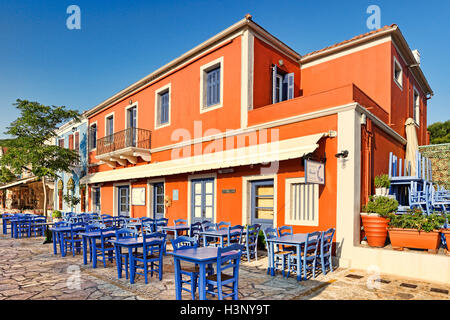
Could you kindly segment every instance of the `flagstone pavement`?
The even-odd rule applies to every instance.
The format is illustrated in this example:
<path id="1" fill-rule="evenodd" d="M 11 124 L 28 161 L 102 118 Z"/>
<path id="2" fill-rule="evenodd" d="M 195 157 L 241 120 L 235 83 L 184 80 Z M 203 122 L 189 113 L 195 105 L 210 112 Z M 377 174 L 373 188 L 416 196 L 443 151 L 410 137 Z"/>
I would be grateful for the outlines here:
<path id="1" fill-rule="evenodd" d="M 43 238 L 11 239 L 9 235 L 0 235 L 0 300 L 10 299 L 15 300 L 133 300 L 166 300 L 175 299 L 175 287 L 173 261 L 170 255 L 164 257 L 163 280 L 159 281 L 157 277 L 149 278 L 149 283 L 145 285 L 143 277 L 138 275 L 134 284 L 130 285 L 126 278 L 118 279 L 115 264 L 110 262 L 105 269 L 101 261 L 96 269 L 82 263 L 82 254 L 77 254 L 74 258 L 70 252 L 65 258 L 53 254 L 52 244 L 43 244 Z M 239 299 L 244 300 L 340 299 L 390 299 L 403 300 L 416 299 L 449 300 L 450 285 L 427 283 L 420 281 L 384 275 L 377 281 L 373 281 L 373 275 L 363 270 L 355 270 L 340 268 L 326 275 L 319 274 L 315 279 L 297 282 L 294 274 L 285 279 L 280 273 L 273 277 L 266 273 L 267 257 L 263 251 L 257 261 L 242 261 L 239 280 Z M 183 293 L 183 299 L 190 299 L 189 293 Z"/>

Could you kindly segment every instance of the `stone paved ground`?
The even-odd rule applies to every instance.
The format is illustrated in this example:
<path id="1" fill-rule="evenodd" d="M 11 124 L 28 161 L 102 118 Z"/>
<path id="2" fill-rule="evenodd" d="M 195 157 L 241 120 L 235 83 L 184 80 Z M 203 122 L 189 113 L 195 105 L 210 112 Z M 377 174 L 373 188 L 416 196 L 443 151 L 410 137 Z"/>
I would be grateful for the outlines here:
<path id="1" fill-rule="evenodd" d="M 90 265 L 83 266 L 81 255 L 61 257 L 53 255 L 51 244 L 42 244 L 44 238 L 18 239 L 13 240 L 8 236 L 0 235 L 0 300 L 9 299 L 20 300 L 33 299 L 50 300 L 54 299 L 63 300 L 74 299 L 79 300 L 126 299 L 139 300 L 137 299 L 163 300 L 175 299 L 173 261 L 168 254 L 164 259 L 164 273 L 162 282 L 155 277 L 149 279 L 149 284 L 145 285 L 143 277 L 137 276 L 135 285 L 130 285 L 128 279 L 117 279 L 115 264 L 109 263 L 105 269 L 102 264 L 94 270 Z M 257 261 L 243 262 L 240 271 L 239 293 L 240 299 L 253 300 L 328 299 L 450 299 L 450 285 L 435 284 L 389 276 L 381 276 L 382 282 L 375 282 L 379 286 L 370 290 L 366 284 L 371 275 L 364 271 L 339 268 L 334 272 L 305 281 L 297 282 L 294 275 L 287 279 L 278 274 L 274 278 L 266 274 L 267 257 L 263 256 Z M 78 271 L 81 279 L 79 288 L 73 285 Z M 188 299 L 189 295 L 185 293 L 182 298 Z"/>

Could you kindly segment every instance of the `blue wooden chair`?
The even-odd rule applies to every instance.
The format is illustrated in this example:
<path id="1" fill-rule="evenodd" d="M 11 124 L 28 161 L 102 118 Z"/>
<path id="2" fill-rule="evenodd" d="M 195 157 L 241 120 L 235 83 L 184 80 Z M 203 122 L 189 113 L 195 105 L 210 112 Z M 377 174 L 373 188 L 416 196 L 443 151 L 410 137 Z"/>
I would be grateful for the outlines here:
<path id="1" fill-rule="evenodd" d="M 293 233 L 293 227 L 291 226 L 283 226 L 278 228 L 278 233 L 280 237 L 286 235 L 292 235 Z M 282 245 L 282 249 L 285 250 L 289 250 L 294 252 L 296 251 L 296 247 L 294 246 L 290 246 Z"/>
<path id="2" fill-rule="evenodd" d="M 285 277 L 285 270 L 289 257 L 293 252 L 289 250 L 279 250 L 278 246 L 274 245 L 273 248 L 274 252 L 271 252 L 272 249 L 268 241 L 268 240 L 273 238 L 277 238 L 277 229 L 273 228 L 267 228 L 263 231 L 267 247 L 268 254 L 273 256 L 273 266 L 274 270 L 280 270 Z M 268 275 L 270 271 L 268 267 L 267 273 Z"/>
<path id="3" fill-rule="evenodd" d="M 254 224 L 252 225 L 247 225 L 246 228 L 246 233 L 244 238 L 243 239 L 243 243 L 245 247 L 246 250 L 241 253 L 246 256 L 249 262 L 252 257 L 255 257 L 256 262 L 257 260 L 257 249 L 258 237 L 261 226 L 260 224 Z"/>
<path id="4" fill-rule="evenodd" d="M 35 238 L 37 235 L 42 236 L 46 235 L 45 234 L 46 226 L 43 224 L 46 223 L 46 218 L 47 217 L 43 216 L 32 217 L 31 229 L 31 233 L 34 233 Z"/>
<path id="5" fill-rule="evenodd" d="M 200 237 L 200 232 L 203 230 L 201 222 L 194 222 L 196 223 L 191 223 L 189 232 L 189 236 L 192 237 L 196 238 L 198 244 L 201 245 L 202 239 L 201 235 Z"/>
<path id="6" fill-rule="evenodd" d="M 128 253 L 126 252 L 122 252 L 122 247 L 118 246 L 114 249 L 116 249 L 116 263 L 120 263 L 122 267 L 125 267 L 126 279 L 128 279 L 128 272 L 129 268 Z M 137 238 L 138 236 L 136 230 L 124 228 L 116 230 L 115 235 L 116 235 L 116 239 L 120 239 Z"/>
<path id="7" fill-rule="evenodd" d="M 217 226 L 215 223 L 209 222 L 205 222 L 207 223 L 202 223 L 202 231 L 208 231 L 217 230 Z M 207 239 L 205 240 L 204 241 L 203 246 L 205 246 L 205 247 L 210 245 L 215 246 L 219 243 L 221 243 L 214 237 L 203 237 Z"/>
<path id="8" fill-rule="evenodd" d="M 219 247 L 217 257 L 217 264 L 216 273 L 206 276 L 206 293 L 215 296 L 220 300 L 230 297 L 234 300 L 238 300 L 239 265 L 242 252 L 245 248 L 240 244 L 236 243 L 223 248 Z M 231 275 L 229 273 L 222 273 L 227 270 L 231 270 Z M 235 253 L 229 253 L 233 251 L 238 251 Z M 229 290 L 232 292 L 224 292 Z"/>
<path id="9" fill-rule="evenodd" d="M 143 252 L 141 253 L 138 252 L 133 254 L 130 263 L 130 268 L 133 268 L 132 271 L 131 283 L 134 283 L 134 278 L 135 274 L 144 275 L 145 280 L 145 284 L 148 284 L 148 273 L 150 273 L 153 278 L 153 272 L 158 272 L 160 282 L 162 280 L 163 272 L 163 255 L 165 243 L 166 235 L 165 233 L 158 232 L 150 234 L 143 234 Z M 143 269 L 142 273 L 135 271 Z M 156 240 L 153 238 L 159 238 Z M 147 239 L 151 239 L 150 241 Z"/>
<path id="10" fill-rule="evenodd" d="M 23 217 L 19 217 L 18 221 L 16 224 L 17 228 L 16 233 L 18 237 L 22 237 L 25 235 L 27 236 L 31 236 L 32 220 L 30 217 L 26 216 L 21 216 Z"/>
<path id="11" fill-rule="evenodd" d="M 95 243 L 96 252 L 97 257 L 102 261 L 105 268 L 106 268 L 106 262 L 108 258 L 108 261 L 112 262 L 114 258 L 114 245 L 108 242 L 109 239 L 113 237 L 113 235 L 105 235 L 105 232 L 106 233 L 116 229 L 112 227 L 108 228 L 101 228 L 99 229 L 100 233 L 100 238 L 99 236 L 100 243 Z M 93 241 L 97 241 L 94 237 Z"/>
<path id="12" fill-rule="evenodd" d="M 188 221 L 184 219 L 176 219 L 178 220 L 174 220 L 174 224 L 177 225 L 187 225 Z"/>
<path id="13" fill-rule="evenodd" d="M 80 222 L 76 223 L 71 223 L 70 226 L 70 231 L 63 236 L 63 242 L 65 247 L 66 253 L 69 247 L 71 251 L 73 255 L 74 257 L 75 255 L 75 251 L 79 253 L 81 251 L 82 247 L 82 238 L 79 234 L 79 232 L 75 230 L 76 228 L 85 226 L 86 224 L 83 222 Z"/>
<path id="14" fill-rule="evenodd" d="M 316 263 L 320 264 L 323 274 L 326 275 L 327 266 L 329 268 L 331 273 L 333 271 L 332 258 L 332 243 L 335 230 L 334 228 L 329 228 L 329 229 L 321 233 L 320 245 L 320 249 L 317 256 Z"/>
<path id="15" fill-rule="evenodd" d="M 303 273 L 303 279 L 306 280 L 307 278 L 307 271 L 312 270 L 313 278 L 315 278 L 315 273 L 317 257 L 319 243 L 321 238 L 321 234 L 320 230 L 315 232 L 309 233 L 308 232 L 306 241 L 303 249 L 300 254 L 302 256 L 298 257 L 296 253 L 289 254 L 288 265 L 288 272 L 287 276 L 288 278 L 291 271 L 297 272 L 297 274 Z M 297 259 L 301 259 L 302 270 L 296 270 Z"/>
<path id="16" fill-rule="evenodd" d="M 181 289 L 191 293 L 192 300 L 195 300 L 195 294 L 197 286 L 198 277 L 199 271 L 198 264 L 193 266 L 180 266 L 181 279 L 180 283 Z M 181 236 L 176 239 L 171 240 L 172 245 L 174 252 L 190 248 L 197 248 L 198 244 L 196 237 L 189 237 Z M 188 284 L 190 288 L 183 287 L 183 284 Z M 187 279 L 183 279 L 183 274 L 189 278 Z"/>
<path id="17" fill-rule="evenodd" d="M 236 225 L 228 228 L 227 245 L 236 244 L 242 244 L 242 236 L 244 228 L 244 227 L 240 225 Z"/>
<path id="18" fill-rule="evenodd" d="M 160 218 L 155 220 L 155 232 L 163 232 L 161 228 L 168 225 L 168 219 L 166 218 Z"/>

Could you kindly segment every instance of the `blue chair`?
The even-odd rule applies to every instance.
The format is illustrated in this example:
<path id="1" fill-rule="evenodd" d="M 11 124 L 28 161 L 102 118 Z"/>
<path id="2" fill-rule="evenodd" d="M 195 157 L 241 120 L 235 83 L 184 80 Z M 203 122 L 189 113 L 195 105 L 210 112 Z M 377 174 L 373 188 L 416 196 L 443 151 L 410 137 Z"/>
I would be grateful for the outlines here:
<path id="1" fill-rule="evenodd" d="M 236 225 L 228 228 L 227 245 L 236 244 L 241 244 L 242 242 L 242 236 L 244 228 L 244 227 L 240 225 Z"/>
<path id="2" fill-rule="evenodd" d="M 285 235 L 292 235 L 293 233 L 293 227 L 291 226 L 283 226 L 278 228 L 278 232 L 280 237 L 284 236 Z M 295 252 L 296 252 L 296 247 L 294 246 L 288 246 L 282 245 L 283 250 L 289 250 Z"/>
<path id="3" fill-rule="evenodd" d="M 206 223 L 202 223 L 202 230 L 205 231 L 210 231 L 217 230 L 217 226 L 215 223 L 209 222 L 204 222 Z M 204 241 L 203 246 L 205 246 L 205 247 L 210 245 L 217 246 L 218 242 L 219 243 L 216 238 L 212 237 L 203 237 L 207 239 L 205 240 Z"/>
<path id="4" fill-rule="evenodd" d="M 219 230 L 231 227 L 231 223 L 229 222 L 222 222 L 224 221 L 220 222 L 216 225 L 216 229 Z"/>
<path id="5" fill-rule="evenodd" d="M 72 253 L 74 257 L 75 255 L 75 251 L 80 252 L 82 248 L 82 237 L 78 234 L 79 232 L 75 230 L 76 228 L 85 226 L 86 224 L 84 222 L 80 222 L 76 223 L 71 223 L 70 226 L 70 231 L 67 233 L 63 235 L 63 243 L 65 247 L 66 253 L 69 246 Z"/>
<path id="6" fill-rule="evenodd" d="M 174 220 L 175 225 L 187 225 L 187 220 L 183 219 L 176 219 L 178 220 Z"/>
<path id="7" fill-rule="evenodd" d="M 234 300 L 238 300 L 238 291 L 239 269 L 240 260 L 242 252 L 245 248 L 239 244 L 233 244 L 224 248 L 219 247 L 217 255 L 217 269 L 215 274 L 208 275 L 206 278 L 206 293 L 215 296 L 220 300 L 230 297 Z M 231 270 L 231 275 L 228 273 L 222 273 L 226 270 Z M 230 292 L 224 292 L 224 289 L 232 291 Z M 238 251 L 235 253 L 229 253 L 233 251 Z"/>
<path id="8" fill-rule="evenodd" d="M 192 266 L 187 267 L 183 266 L 182 269 L 180 266 L 181 279 L 180 283 L 181 289 L 191 293 L 192 300 L 195 300 L 195 294 L 197 286 L 198 277 L 199 271 L 198 265 Z M 197 248 L 198 244 L 196 237 L 189 237 L 181 236 L 176 239 L 171 240 L 172 245 L 174 252 L 190 248 Z M 189 284 L 190 288 L 183 287 L 183 284 Z M 183 275 L 190 277 L 186 280 L 183 279 Z"/>
<path id="9" fill-rule="evenodd" d="M 315 273 L 317 257 L 318 248 L 321 237 L 321 232 L 317 230 L 316 232 L 308 233 L 306 241 L 303 249 L 301 252 L 301 257 L 298 257 L 296 253 L 292 253 L 289 257 L 288 262 L 288 272 L 287 276 L 288 278 L 291 271 L 297 272 L 297 274 L 303 273 L 303 279 L 306 280 L 307 278 L 306 274 L 308 270 L 312 270 L 313 276 L 313 280 L 315 277 Z M 296 270 L 297 259 L 301 259 L 302 270 Z"/>
<path id="10" fill-rule="evenodd" d="M 163 256 L 164 248 L 165 244 L 166 234 L 159 232 L 149 234 L 143 234 L 143 253 L 137 252 L 132 255 L 130 263 L 131 274 L 132 274 L 130 283 L 134 283 L 134 278 L 135 274 L 144 275 L 145 280 L 145 284 L 148 284 L 148 273 L 150 273 L 153 278 L 153 272 L 158 272 L 160 282 L 162 280 L 163 270 Z M 144 273 L 137 272 L 138 269 L 142 269 Z M 137 264 L 140 262 L 142 264 Z M 148 266 L 150 263 L 150 268 Z"/>
<path id="11" fill-rule="evenodd" d="M 21 216 L 23 217 L 19 217 L 18 221 L 16 224 L 16 235 L 19 237 L 23 237 L 24 235 L 31 236 L 31 226 L 32 222 L 31 218 L 30 218 L 26 216 Z"/>
<path id="12" fill-rule="evenodd" d="M 169 225 L 168 224 L 168 219 L 166 218 L 160 218 L 155 220 L 155 232 L 160 232 L 162 231 L 161 227 Z"/>
<path id="13" fill-rule="evenodd" d="M 128 253 L 122 253 L 122 249 L 119 245 L 116 248 L 116 263 L 121 264 L 122 267 L 125 267 L 126 277 L 127 280 L 128 278 L 128 267 L 129 269 Z M 116 235 L 116 239 L 122 239 L 137 238 L 138 236 L 136 230 L 125 228 L 120 229 L 116 230 L 115 235 Z"/>
<path id="14" fill-rule="evenodd" d="M 100 258 L 100 259 L 103 263 L 103 264 L 106 269 L 106 260 L 107 260 L 106 256 L 108 256 L 108 261 L 112 262 L 114 258 L 114 245 L 108 242 L 109 239 L 113 237 L 113 235 L 106 235 L 105 233 L 109 232 L 116 229 L 112 228 L 101 228 L 99 229 L 100 233 L 100 239 L 99 237 L 100 242 L 98 245 L 96 242 L 96 238 L 93 238 L 92 242 L 95 242 L 96 256 Z"/>
<path id="15" fill-rule="evenodd" d="M 293 252 L 289 250 L 279 250 L 275 244 L 273 247 L 274 252 L 272 252 L 272 248 L 269 244 L 268 240 L 273 238 L 277 238 L 277 230 L 274 228 L 267 228 L 263 231 L 267 247 L 268 254 L 273 256 L 273 266 L 274 270 L 280 270 L 285 277 L 285 268 L 291 254 Z M 267 273 L 268 275 L 270 271 L 268 267 Z"/>
<path id="16" fill-rule="evenodd" d="M 40 236 L 44 236 L 45 235 L 46 225 L 45 226 L 46 221 L 46 217 L 44 216 L 37 216 L 32 219 L 31 230 L 35 237 L 38 235 Z"/>
<path id="17" fill-rule="evenodd" d="M 329 228 L 329 229 L 321 233 L 320 248 L 316 262 L 321 265 L 322 272 L 325 276 L 327 267 L 329 267 L 331 273 L 333 271 L 332 258 L 332 243 L 335 230 L 334 228 Z"/>
<path id="18" fill-rule="evenodd" d="M 194 222 L 196 223 L 191 223 L 189 232 L 189 236 L 191 237 L 195 237 L 197 241 L 197 242 L 200 246 L 200 239 L 201 241 L 200 233 L 203 229 L 202 230 L 202 226 L 201 222 Z"/>
<path id="19" fill-rule="evenodd" d="M 249 262 L 254 255 L 256 262 L 257 260 L 257 248 L 258 238 L 261 226 L 260 224 L 254 224 L 252 225 L 248 226 L 247 224 L 245 237 L 243 239 L 243 243 L 246 249 L 246 250 L 241 253 L 246 256 Z"/>

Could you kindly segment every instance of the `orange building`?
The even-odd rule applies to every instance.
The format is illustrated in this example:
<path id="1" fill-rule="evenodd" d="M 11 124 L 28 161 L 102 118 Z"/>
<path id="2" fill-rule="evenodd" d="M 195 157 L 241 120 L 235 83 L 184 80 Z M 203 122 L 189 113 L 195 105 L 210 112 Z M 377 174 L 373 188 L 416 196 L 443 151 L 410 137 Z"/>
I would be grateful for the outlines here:
<path id="1" fill-rule="evenodd" d="M 258 25 L 248 16 L 86 112 L 90 128 L 89 175 L 81 181 L 89 186 L 89 210 L 114 215 L 165 217 L 172 223 L 174 219 L 228 221 L 233 225 L 259 223 L 268 226 L 292 225 L 296 233 L 335 227 L 337 249 L 345 259 L 346 247 L 359 243 L 359 214 L 361 206 L 373 192 L 374 175 L 388 172 L 388 152 L 404 157 L 406 141 L 404 123 L 408 117 L 416 119 L 419 144 L 427 144 L 427 100 L 433 93 L 421 70 L 417 52 L 412 52 L 396 24 L 386 27 L 302 56 Z M 316 161 L 324 166 L 324 184 L 314 184 L 305 180 L 305 159 Z"/>

